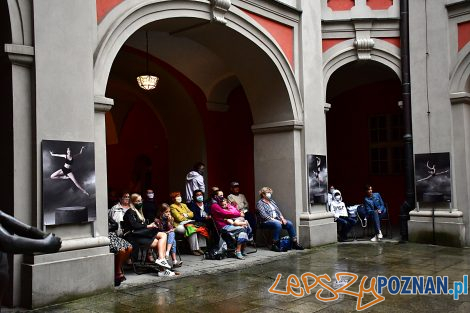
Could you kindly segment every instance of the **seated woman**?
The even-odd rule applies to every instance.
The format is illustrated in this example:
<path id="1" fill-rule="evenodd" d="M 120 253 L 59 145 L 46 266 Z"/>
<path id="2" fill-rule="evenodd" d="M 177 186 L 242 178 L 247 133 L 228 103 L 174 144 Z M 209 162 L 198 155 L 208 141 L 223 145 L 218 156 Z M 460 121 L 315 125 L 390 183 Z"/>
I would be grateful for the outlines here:
<path id="1" fill-rule="evenodd" d="M 243 260 L 246 255 L 244 251 L 246 244 L 249 240 L 249 224 L 245 219 L 240 219 L 243 213 L 242 213 L 232 205 L 228 204 L 227 199 L 223 198 L 221 195 L 218 199 L 218 203 L 213 203 L 211 207 L 212 216 L 217 228 L 221 233 L 224 232 L 228 233 L 231 236 L 236 238 L 237 243 L 235 253 L 236 258 Z"/>
<path id="2" fill-rule="evenodd" d="M 334 215 L 334 219 L 341 227 L 338 240 L 341 242 L 347 240 L 347 234 L 356 223 L 356 219 L 350 218 L 348 214 L 347 208 L 342 200 L 341 192 L 338 190 L 334 190 L 332 193 L 332 199 L 329 203 L 329 209 Z"/>
<path id="3" fill-rule="evenodd" d="M 186 231 L 185 224 L 194 223 L 194 213 L 188 208 L 186 204 L 182 203 L 181 193 L 179 191 L 175 192 L 171 192 L 170 196 L 173 202 L 170 207 L 171 213 L 174 219 L 175 232 L 176 234 L 185 235 Z M 191 250 L 194 255 L 200 256 L 205 253 L 200 249 L 206 247 L 206 238 L 201 234 L 196 231 L 186 236 Z"/>
<path id="4" fill-rule="evenodd" d="M 208 242 L 209 247 L 213 247 L 215 242 L 219 242 L 217 236 L 210 212 L 210 204 L 204 202 L 204 193 L 200 190 L 195 190 L 193 194 L 193 199 L 188 205 L 189 209 L 193 212 L 194 216 L 193 217 L 197 225 L 202 225 L 208 229 L 210 235 Z"/>
<path id="5" fill-rule="evenodd" d="M 163 203 L 158 214 L 154 221 L 158 228 L 165 232 L 167 235 L 167 241 L 166 258 L 168 259 L 171 253 L 172 262 L 174 267 L 172 268 L 181 267 L 183 262 L 177 260 L 176 255 L 176 244 L 173 221 L 174 222 L 172 215 L 171 217 L 170 207 L 167 203 Z"/>
<path id="6" fill-rule="evenodd" d="M 122 237 L 123 233 L 121 227 L 121 222 L 123 221 L 123 217 L 125 213 L 130 207 L 130 196 L 129 192 L 124 191 L 122 193 L 118 203 L 114 204 L 108 211 L 108 220 L 112 220 L 116 222 L 118 225 L 118 229 L 114 232 L 119 236 L 117 237 Z"/>
<path id="7" fill-rule="evenodd" d="M 269 187 L 264 187 L 259 191 L 260 199 L 257 203 L 256 208 L 260 221 L 260 226 L 273 230 L 273 242 L 271 250 L 278 252 L 281 252 L 280 245 L 280 235 L 282 229 L 286 229 L 291 240 L 293 249 L 300 250 L 304 249 L 298 242 L 295 228 L 291 221 L 285 219 L 272 197 L 273 190 Z"/>
<path id="8" fill-rule="evenodd" d="M 132 245 L 127 241 L 117 235 L 116 232 L 119 229 L 118 224 L 112 217 L 113 216 L 108 216 L 108 236 L 110 241 L 109 245 L 111 254 L 114 253 L 115 265 L 114 263 L 115 271 L 115 286 L 119 286 L 122 281 L 126 280 L 122 268 L 124 264 L 129 258 L 131 254 L 132 250 Z"/>
<path id="9" fill-rule="evenodd" d="M 384 203 L 379 193 L 374 193 L 371 185 L 367 184 L 365 187 L 366 195 L 364 199 L 364 207 L 366 211 L 367 216 L 370 216 L 374 222 L 375 230 L 375 235 L 371 239 L 371 241 L 375 242 L 383 238 L 382 232 L 381 231 L 380 218 L 386 216 L 386 208 Z"/>
<path id="10" fill-rule="evenodd" d="M 154 222 L 146 226 L 144 217 L 141 211 L 142 207 L 142 197 L 138 194 L 131 194 L 131 204 L 129 209 L 125 213 L 123 219 L 123 225 L 124 239 L 125 239 L 134 244 L 147 247 L 157 252 L 158 257 L 155 263 L 160 266 L 167 269 L 171 269 L 171 267 L 168 263 L 165 258 L 167 239 L 166 233 L 160 232 Z"/>

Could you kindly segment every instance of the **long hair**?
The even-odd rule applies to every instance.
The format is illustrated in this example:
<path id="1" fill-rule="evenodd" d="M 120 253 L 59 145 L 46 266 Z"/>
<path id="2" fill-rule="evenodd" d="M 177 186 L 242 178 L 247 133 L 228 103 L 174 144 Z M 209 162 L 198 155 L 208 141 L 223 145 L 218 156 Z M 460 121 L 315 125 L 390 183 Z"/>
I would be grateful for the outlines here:
<path id="1" fill-rule="evenodd" d="M 161 220 L 163 219 L 163 215 L 165 211 L 169 209 L 171 207 L 166 203 L 162 203 L 161 206 L 159 214 L 160 221 Z M 168 223 L 172 224 L 174 223 L 174 219 L 171 213 L 168 219 Z"/>
<path id="2" fill-rule="evenodd" d="M 139 194 L 135 193 L 133 193 L 130 198 L 131 199 L 130 203 L 130 207 L 137 213 L 139 219 L 143 222 L 145 221 L 145 218 L 143 212 L 141 207 L 141 209 L 137 209 L 134 205 L 133 203 L 140 197 L 141 197 Z"/>

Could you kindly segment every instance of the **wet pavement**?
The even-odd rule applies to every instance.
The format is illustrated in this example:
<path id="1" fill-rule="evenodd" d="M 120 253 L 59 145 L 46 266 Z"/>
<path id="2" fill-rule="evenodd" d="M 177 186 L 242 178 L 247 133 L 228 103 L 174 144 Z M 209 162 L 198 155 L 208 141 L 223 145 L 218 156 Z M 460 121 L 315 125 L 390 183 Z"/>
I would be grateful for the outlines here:
<path id="1" fill-rule="evenodd" d="M 428 292 L 432 291 L 432 286 L 426 284 L 426 277 L 447 276 L 448 291 L 454 287 L 454 282 L 463 281 L 463 276 L 470 273 L 470 249 L 464 249 L 409 243 L 401 244 L 393 240 L 384 240 L 379 243 L 372 243 L 366 240 L 334 244 L 300 251 L 292 251 L 285 253 L 275 253 L 262 248 L 255 253 L 248 255 L 246 260 L 227 259 L 220 261 L 203 260 L 199 257 L 182 255 L 184 263 L 180 276 L 169 278 L 158 277 L 153 274 L 136 275 L 126 271 L 127 281 L 113 291 L 67 303 L 26 312 L 203 312 L 356 312 L 357 305 L 364 307 L 378 297 L 372 293 L 366 293 L 358 303 L 359 284 L 364 275 L 368 277 L 365 287 L 369 287 L 370 279 L 379 275 L 387 277 L 394 276 L 423 276 Z M 365 309 L 364 312 L 470 312 L 470 299 L 467 282 L 466 295 L 461 294 L 456 301 L 450 294 L 392 295 L 388 289 L 384 288 L 382 295 L 384 299 L 378 303 Z M 304 291 L 304 296 L 282 295 L 268 292 L 270 288 L 275 282 L 279 274 L 283 274 L 274 290 L 285 293 L 287 277 L 293 273 L 300 279 L 304 273 L 312 273 L 305 281 L 311 287 L 310 294 L 305 293 L 305 288 L 290 288 L 294 294 Z M 328 288 L 335 290 L 342 286 L 344 282 L 321 280 L 324 286 L 314 285 L 316 281 L 313 275 L 319 276 L 325 274 L 332 278 L 339 272 L 358 274 L 358 281 L 346 288 L 351 294 L 328 292 Z M 338 299 L 331 301 L 319 301 L 316 296 L 330 299 L 336 294 Z M 20 310 L 3 308 L 2 312 L 16 312 Z M 351 276 L 343 276 L 343 281 L 351 280 Z M 295 284 L 295 277 L 291 275 L 290 283 Z M 392 291 L 397 285 L 390 284 Z M 413 290 L 410 284 L 407 290 Z"/>

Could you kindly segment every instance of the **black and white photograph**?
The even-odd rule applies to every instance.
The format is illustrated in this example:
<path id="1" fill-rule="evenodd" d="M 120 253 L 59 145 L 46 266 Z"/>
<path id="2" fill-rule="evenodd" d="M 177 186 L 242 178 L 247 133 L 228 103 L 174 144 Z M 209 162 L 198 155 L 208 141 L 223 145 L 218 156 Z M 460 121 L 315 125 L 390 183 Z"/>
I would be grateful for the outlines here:
<path id="1" fill-rule="evenodd" d="M 309 188 L 309 198 L 310 204 L 323 204 L 327 203 L 327 192 L 328 178 L 326 162 L 326 156 L 322 155 L 308 155 L 307 158 L 308 166 Z"/>
<path id="2" fill-rule="evenodd" d="M 415 154 L 415 160 L 416 194 L 418 202 L 427 203 L 434 203 L 451 202 L 451 186 L 450 163 L 450 153 L 432 153 L 430 154 Z"/>
<path id="3" fill-rule="evenodd" d="M 42 140 L 42 185 L 43 207 L 43 217 L 45 225 L 75 224 L 93 221 L 96 219 L 95 164 L 94 153 L 94 143 L 88 142 L 56 141 L 54 140 Z"/>

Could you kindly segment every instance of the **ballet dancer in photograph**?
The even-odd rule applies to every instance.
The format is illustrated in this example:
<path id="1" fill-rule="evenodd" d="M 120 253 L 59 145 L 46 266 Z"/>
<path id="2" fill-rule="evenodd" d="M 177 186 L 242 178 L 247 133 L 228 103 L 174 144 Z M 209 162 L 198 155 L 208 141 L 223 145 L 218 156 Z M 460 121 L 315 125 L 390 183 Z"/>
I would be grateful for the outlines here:
<path id="1" fill-rule="evenodd" d="M 82 146 L 79 153 L 73 156 L 72 156 L 70 147 L 67 147 L 66 154 L 56 154 L 52 152 L 54 151 L 49 151 L 51 156 L 56 157 L 61 157 L 65 159 L 65 162 L 61 169 L 54 172 L 50 177 L 52 179 L 70 179 L 75 185 L 79 189 L 86 195 L 89 196 L 89 193 L 79 184 L 72 171 L 72 165 L 75 158 L 76 157 L 82 154 L 82 153 L 86 146 Z"/>

